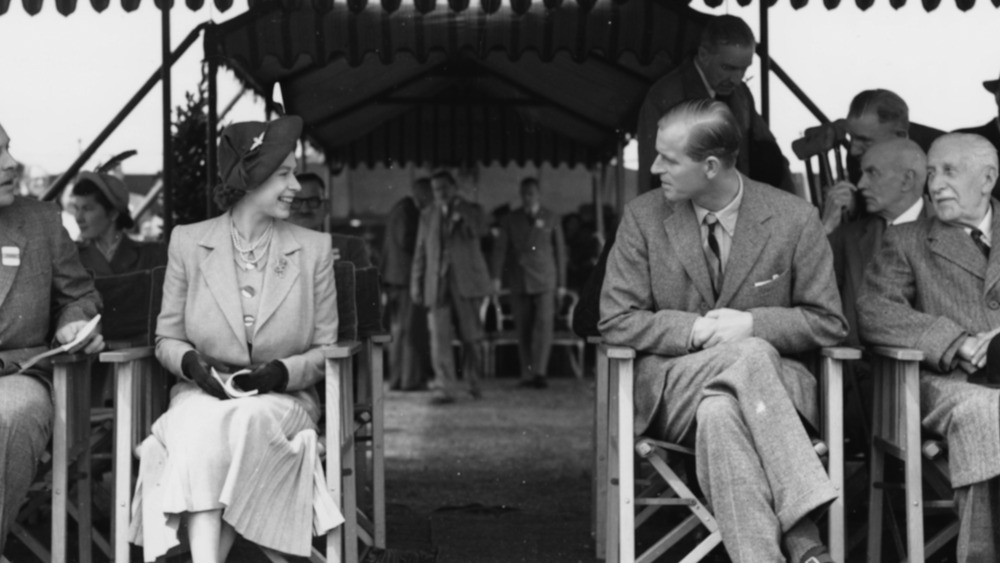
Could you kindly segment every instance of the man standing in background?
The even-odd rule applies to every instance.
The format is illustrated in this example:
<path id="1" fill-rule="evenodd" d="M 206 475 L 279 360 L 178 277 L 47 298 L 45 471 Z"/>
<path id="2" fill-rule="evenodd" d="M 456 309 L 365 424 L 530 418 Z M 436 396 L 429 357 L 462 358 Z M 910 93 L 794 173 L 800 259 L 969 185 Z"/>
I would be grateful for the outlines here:
<path id="1" fill-rule="evenodd" d="M 457 196 L 457 183 L 448 171 L 439 171 L 430 178 L 435 202 L 421 213 L 411 279 L 411 296 L 414 302 L 427 306 L 431 341 L 431 353 L 438 389 L 431 403 L 441 405 L 455 402 L 457 379 L 452 343 L 456 336 L 463 343 L 464 375 L 473 399 L 481 398 L 478 369 L 481 364 L 481 342 L 485 335 L 479 313 L 481 301 L 491 292 L 491 282 L 479 240 L 488 233 L 488 224 L 480 206 Z"/>
<path id="2" fill-rule="evenodd" d="M 565 285 L 566 251 L 559 217 L 551 211 L 542 207 L 538 180 L 526 177 L 521 183 L 520 190 L 523 206 L 502 218 L 492 257 L 492 270 L 495 290 L 505 287 L 511 291 L 512 309 L 517 332 L 521 370 L 521 387 L 547 388 L 546 374 L 553 338 L 556 298 L 563 293 Z"/>
<path id="3" fill-rule="evenodd" d="M 412 196 L 406 196 L 396 203 L 388 214 L 380 268 L 382 279 L 388 298 L 386 313 L 392 341 L 389 347 L 389 357 L 390 389 L 405 391 L 423 389 L 431 369 L 427 320 L 424 309 L 412 301 L 410 293 L 411 274 L 421 210 L 425 209 L 434 201 L 429 178 L 420 178 L 415 181 L 412 188 Z"/>

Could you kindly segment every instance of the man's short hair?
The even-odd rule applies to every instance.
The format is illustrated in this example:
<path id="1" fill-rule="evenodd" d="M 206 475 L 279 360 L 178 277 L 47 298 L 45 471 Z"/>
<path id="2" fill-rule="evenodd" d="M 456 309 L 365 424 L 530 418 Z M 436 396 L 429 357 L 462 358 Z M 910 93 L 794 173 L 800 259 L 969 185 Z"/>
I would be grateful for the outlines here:
<path id="1" fill-rule="evenodd" d="M 931 145 L 931 151 L 940 143 L 950 141 L 961 144 L 960 160 L 964 165 L 982 167 L 992 167 L 996 176 L 998 172 L 998 154 L 994 145 L 988 140 L 980 135 L 969 133 L 948 133 L 937 138 Z"/>
<path id="2" fill-rule="evenodd" d="M 658 128 L 663 128 L 673 122 L 683 122 L 690 128 L 684 153 L 695 162 L 701 162 L 710 157 L 717 157 L 727 169 L 735 166 L 742 140 L 742 132 L 737 120 L 726 103 L 708 98 L 683 101 L 672 108 L 658 121 Z"/>
<path id="3" fill-rule="evenodd" d="M 913 171 L 916 185 L 921 194 L 926 181 L 927 175 L 927 156 L 919 144 L 909 138 L 895 138 L 873 144 L 869 151 L 879 147 L 889 152 L 891 164 L 902 172 Z"/>
<path id="4" fill-rule="evenodd" d="M 756 47 L 756 42 L 752 30 L 743 20 L 738 17 L 730 15 L 720 15 L 710 19 L 700 36 L 700 46 L 710 51 L 714 51 L 717 47 L 728 45 Z"/>
<path id="5" fill-rule="evenodd" d="M 322 177 L 315 173 L 311 172 L 305 172 L 296 175 L 296 179 L 300 185 L 305 183 L 312 182 L 317 183 L 321 188 L 325 188 L 325 182 Z"/>
<path id="6" fill-rule="evenodd" d="M 849 108 L 848 118 L 859 118 L 867 114 L 874 114 L 877 118 L 879 123 L 892 123 L 904 132 L 909 130 L 908 108 L 907 104 L 900 96 L 893 92 L 885 89 L 864 90 L 854 97 Z"/>
<path id="7" fill-rule="evenodd" d="M 431 180 L 444 180 L 448 182 L 453 186 L 457 186 L 457 183 L 454 177 L 450 171 L 441 169 L 434 172 L 431 177 Z"/>
<path id="8" fill-rule="evenodd" d="M 540 185 L 536 177 L 527 177 L 521 180 L 520 187 L 521 194 L 527 189 L 532 186 L 536 189 L 540 189 Z"/>

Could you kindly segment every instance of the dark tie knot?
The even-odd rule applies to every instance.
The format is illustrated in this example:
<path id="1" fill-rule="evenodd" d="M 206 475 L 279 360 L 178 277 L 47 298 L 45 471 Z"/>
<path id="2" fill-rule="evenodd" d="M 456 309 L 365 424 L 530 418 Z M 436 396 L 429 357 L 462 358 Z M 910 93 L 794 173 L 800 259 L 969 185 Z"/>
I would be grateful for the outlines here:
<path id="1" fill-rule="evenodd" d="M 990 253 L 990 248 L 986 241 L 984 233 L 977 228 L 972 228 L 970 234 L 971 238 L 983 255 L 988 258 Z"/>

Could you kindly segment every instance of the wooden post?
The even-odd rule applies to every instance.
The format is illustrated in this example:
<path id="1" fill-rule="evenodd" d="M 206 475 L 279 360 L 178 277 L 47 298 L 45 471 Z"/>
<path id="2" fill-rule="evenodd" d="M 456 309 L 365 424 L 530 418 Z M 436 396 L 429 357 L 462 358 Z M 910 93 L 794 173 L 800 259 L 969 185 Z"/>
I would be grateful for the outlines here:
<path id="1" fill-rule="evenodd" d="M 769 2 L 766 0 L 759 0 L 760 12 L 760 43 L 758 49 L 758 53 L 760 57 L 761 73 L 761 115 L 766 124 L 770 125 L 769 117 L 770 111 L 770 97 L 769 78 L 771 65 L 769 53 L 769 29 L 768 18 Z"/>
<path id="2" fill-rule="evenodd" d="M 206 217 L 212 217 L 214 209 L 213 202 L 213 187 L 216 183 L 217 153 L 218 107 L 217 72 L 219 67 L 214 56 L 210 56 L 207 61 L 208 85 L 208 100 L 206 132 L 206 199 L 205 203 Z M 210 28 L 207 34 L 212 33 Z"/>
<path id="3" fill-rule="evenodd" d="M 163 209 L 164 215 L 163 231 L 166 239 L 169 240 L 173 225 L 173 185 L 172 156 L 171 81 L 170 15 L 172 0 L 160 0 L 162 53 L 161 82 L 163 93 L 163 105 L 162 109 L 163 125 L 163 168 L 162 172 L 164 205 Z"/>

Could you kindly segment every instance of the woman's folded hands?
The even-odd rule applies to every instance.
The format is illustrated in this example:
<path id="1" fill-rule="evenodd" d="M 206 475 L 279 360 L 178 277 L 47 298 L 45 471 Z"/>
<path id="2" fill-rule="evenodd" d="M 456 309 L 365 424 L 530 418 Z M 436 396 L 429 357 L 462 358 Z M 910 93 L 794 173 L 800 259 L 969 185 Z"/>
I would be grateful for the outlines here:
<path id="1" fill-rule="evenodd" d="M 287 387 L 289 380 L 289 374 L 286 366 L 280 360 L 274 359 L 255 368 L 248 374 L 239 376 L 238 384 L 241 389 L 248 390 L 256 390 L 261 394 L 271 392 L 283 392 Z"/>

